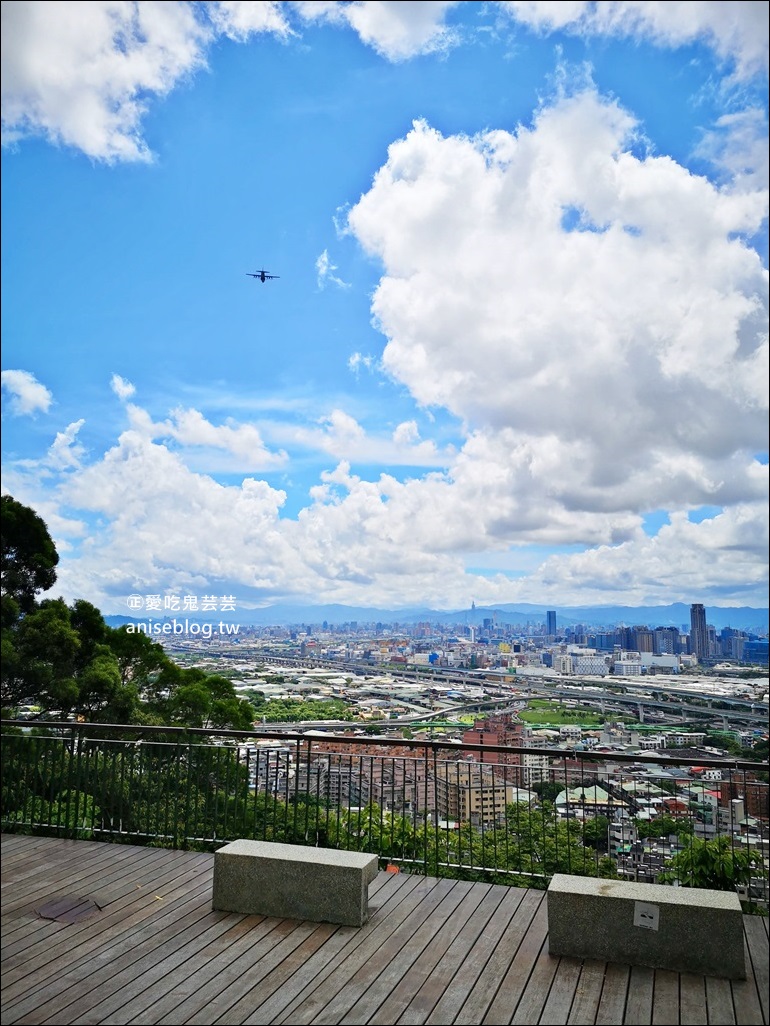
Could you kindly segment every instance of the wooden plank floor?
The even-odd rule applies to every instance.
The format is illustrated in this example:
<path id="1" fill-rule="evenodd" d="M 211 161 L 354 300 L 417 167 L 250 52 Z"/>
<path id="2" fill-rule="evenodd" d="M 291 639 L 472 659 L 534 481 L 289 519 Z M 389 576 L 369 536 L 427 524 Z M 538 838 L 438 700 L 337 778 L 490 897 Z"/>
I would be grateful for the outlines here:
<path id="1" fill-rule="evenodd" d="M 382 872 L 370 887 L 370 922 L 360 928 L 216 912 L 211 909 L 213 855 L 100 843 L 2 835 L 2 1025 L 16 1024 L 281 1024 L 549 1024 L 736 1024 L 768 1024 L 768 919 L 744 916 L 748 980 L 734 981 L 548 955 L 545 892 Z M 40 910 L 61 914 L 61 919 L 43 918 Z"/>

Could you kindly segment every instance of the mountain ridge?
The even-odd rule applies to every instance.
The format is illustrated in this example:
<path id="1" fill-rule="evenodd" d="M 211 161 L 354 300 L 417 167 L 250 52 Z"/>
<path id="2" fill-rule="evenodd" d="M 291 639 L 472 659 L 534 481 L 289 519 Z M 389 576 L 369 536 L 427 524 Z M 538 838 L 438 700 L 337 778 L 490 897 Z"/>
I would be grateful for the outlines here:
<path id="1" fill-rule="evenodd" d="M 481 626 L 487 618 L 498 624 L 511 625 L 531 625 L 545 623 L 547 610 L 555 609 L 557 628 L 573 627 L 579 624 L 592 628 L 645 625 L 649 627 L 672 626 L 689 630 L 690 606 L 684 603 L 650 606 L 603 605 L 599 606 L 565 606 L 524 603 L 511 603 L 492 606 L 472 606 L 466 609 L 444 611 L 413 607 L 398 610 L 330 604 L 312 606 L 279 604 L 256 609 L 237 608 L 233 611 L 204 613 L 185 611 L 138 612 L 134 617 L 115 615 L 105 617 L 106 622 L 112 626 L 148 620 L 183 619 L 199 622 L 224 622 L 258 626 L 282 626 L 356 623 L 412 624 L 421 622 Z M 705 605 L 707 623 L 719 630 L 728 627 L 749 632 L 767 632 L 769 610 L 765 607 L 722 607 Z"/>

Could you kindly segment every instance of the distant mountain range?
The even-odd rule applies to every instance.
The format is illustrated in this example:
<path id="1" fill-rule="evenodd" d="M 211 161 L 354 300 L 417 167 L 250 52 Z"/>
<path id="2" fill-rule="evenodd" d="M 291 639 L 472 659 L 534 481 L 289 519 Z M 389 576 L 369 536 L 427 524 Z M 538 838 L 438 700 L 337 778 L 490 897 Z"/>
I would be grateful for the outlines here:
<path id="1" fill-rule="evenodd" d="M 504 625 L 545 624 L 548 606 L 522 603 L 447 611 L 416 609 L 387 610 L 370 607 L 355 607 L 336 604 L 309 606 L 274 605 L 258 609 L 239 608 L 234 611 L 205 613 L 185 612 L 171 612 L 104 617 L 109 625 L 118 626 L 151 618 L 157 622 L 163 618 L 201 622 L 220 621 L 259 626 L 339 625 L 354 622 L 360 625 L 371 623 L 412 625 L 421 622 L 450 625 L 482 626 L 486 619 Z M 557 628 L 573 627 L 580 624 L 594 629 L 619 625 L 673 626 L 690 631 L 690 605 L 683 603 L 655 606 L 551 606 L 556 612 Z M 723 607 L 706 605 L 706 622 L 718 629 L 729 627 L 753 633 L 767 634 L 769 608 L 741 607 Z"/>

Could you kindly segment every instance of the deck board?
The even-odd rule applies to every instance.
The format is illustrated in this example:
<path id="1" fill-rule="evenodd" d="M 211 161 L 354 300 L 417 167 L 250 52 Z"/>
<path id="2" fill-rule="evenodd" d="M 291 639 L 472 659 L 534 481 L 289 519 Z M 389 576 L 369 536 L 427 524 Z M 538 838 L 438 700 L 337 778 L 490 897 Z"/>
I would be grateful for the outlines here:
<path id="1" fill-rule="evenodd" d="M 77 924 L 80 928 L 68 934 L 59 929 L 50 932 L 58 943 L 50 944 L 47 955 L 45 941 L 36 941 L 30 951 L 35 953 L 34 962 L 22 963 L 15 968 L 13 986 L 4 987 L 4 1001 L 15 1000 L 17 993 L 25 995 L 22 1002 L 26 1008 L 37 1007 L 42 1010 L 41 1001 L 53 1001 L 60 1005 L 63 993 L 74 985 L 82 985 L 97 967 L 115 972 L 124 968 L 124 964 L 114 962 L 124 953 L 129 962 L 137 955 L 137 944 L 156 947 L 169 932 L 173 935 L 185 927 L 188 916 L 198 917 L 207 915 L 211 905 L 208 880 L 194 872 L 178 876 L 171 889 L 162 884 L 154 888 L 136 886 L 140 893 L 114 916 L 100 917 Z M 19 1004 L 15 1014 L 23 1014 Z M 92 956 L 98 951 L 98 961 Z"/>
<path id="2" fill-rule="evenodd" d="M 375 928 L 370 937 L 329 976 L 310 996 L 294 1007 L 289 1021 L 293 1025 L 342 1023 L 358 1001 L 366 1002 L 366 995 L 370 987 L 376 987 L 380 975 L 390 976 L 392 968 L 394 977 L 406 951 L 412 951 L 415 947 L 425 943 L 425 918 L 430 919 L 454 885 L 455 881 L 424 878 L 414 894 L 421 893 L 421 901 L 409 909 L 409 913 L 395 930 L 385 937 L 382 922 Z"/>
<path id="3" fill-rule="evenodd" d="M 499 989 L 502 980 L 516 953 L 536 911 L 544 897 L 544 893 L 530 890 L 523 890 L 518 892 L 516 905 L 511 907 L 512 916 L 495 947 L 490 953 L 488 959 L 455 1019 L 456 1023 L 478 1023 L 482 1022 Z"/>
<path id="4" fill-rule="evenodd" d="M 501 981 L 483 1019 L 483 1023 L 491 1025 L 509 1023 L 529 980 L 533 968 L 542 946 L 542 941 L 547 923 L 547 908 L 544 891 L 530 890 L 526 892 L 518 911 L 519 918 L 524 917 L 521 924 L 523 935 L 508 966 L 501 966 Z"/>
<path id="5" fill-rule="evenodd" d="M 570 957 L 561 957 L 554 976 L 550 991 L 539 1020 L 545 1026 L 558 1026 L 568 1021 L 572 1007 L 582 967 L 582 960 Z"/>
<path id="6" fill-rule="evenodd" d="M 212 854 L 5 834 L 2 839 L 2 1026 L 193 1026 L 275 1026 L 452 1023 L 473 1026 L 518 1023 L 650 1026 L 657 1023 L 705 1026 L 768 1025 L 768 921 L 763 917 L 743 916 L 748 979 L 739 981 L 549 955 L 546 891 L 381 872 L 370 888 L 370 920 L 361 928 L 221 912 L 212 909 Z M 36 910 L 48 902 L 95 901 L 90 917 L 69 923 L 40 917 Z"/>
<path id="7" fill-rule="evenodd" d="M 96 933 L 85 923 L 70 926 L 40 919 L 33 913 L 38 901 L 28 902 L 24 914 L 28 921 L 31 915 L 34 921 L 29 927 L 26 937 L 22 934 L 15 944 L 3 949 L 4 982 L 8 984 L 17 976 L 27 976 L 40 967 L 50 967 L 53 963 L 53 956 L 63 958 L 56 968 L 60 970 L 66 963 L 68 957 L 75 958 L 84 954 L 88 948 L 101 947 L 115 931 L 120 932 L 132 921 L 126 916 L 133 907 L 133 919 L 140 921 L 155 914 L 157 901 L 168 901 L 187 894 L 194 876 L 200 873 L 200 868 L 188 866 L 186 872 L 181 873 L 176 860 L 166 864 L 162 860 L 136 872 L 131 871 L 125 880 L 97 888 L 89 892 L 103 912 L 99 919 L 100 930 Z M 110 875 L 102 868 L 101 878 Z M 55 936 L 59 947 L 53 945 Z M 114 867 L 112 873 L 120 871 Z"/>
<path id="8" fill-rule="evenodd" d="M 569 1026 L 593 1026 L 601 1000 L 606 974 L 606 963 L 597 960 L 587 959 L 583 963 L 570 1013 L 566 1021 Z"/>
<path id="9" fill-rule="evenodd" d="M 680 977 L 679 1002 L 679 1016 L 680 1026 L 707 1026 L 708 1018 L 705 979 L 694 974 L 682 973 Z"/>
<path id="10" fill-rule="evenodd" d="M 485 929 L 500 904 L 504 895 L 502 890 L 484 885 L 476 885 L 487 887 L 475 909 L 468 919 L 462 922 L 458 933 L 429 976 L 416 992 L 404 995 L 408 1002 L 402 1014 L 396 1021 L 399 1026 L 420 1026 L 425 1023 L 444 994 L 449 985 L 454 979 L 459 968 L 480 935 Z"/>
<path id="11" fill-rule="evenodd" d="M 668 970 L 656 969 L 653 987 L 653 1026 L 668 1026 L 679 1021 L 679 974 Z"/>
<path id="12" fill-rule="evenodd" d="M 707 1013 L 709 1023 L 718 1022 L 730 1026 L 737 1024 L 731 986 L 729 980 L 714 978 L 705 978 Z"/>
<path id="13" fill-rule="evenodd" d="M 407 989 L 400 986 L 406 978 L 416 980 L 429 973 L 435 962 L 437 952 L 440 948 L 439 938 L 444 927 L 458 919 L 458 910 L 472 885 L 461 881 L 451 881 L 452 885 L 435 910 L 413 934 L 408 945 L 402 945 L 399 951 L 389 952 L 385 949 L 379 956 L 380 966 L 374 965 L 375 976 L 340 1022 L 353 1025 L 362 1022 L 371 1023 L 391 996 L 406 993 Z M 381 1022 L 391 1023 L 395 1020 L 387 1012 Z M 390 1004 L 398 1007 L 398 998 Z M 411 984 L 408 989 L 413 992 L 415 985 Z"/>
<path id="14" fill-rule="evenodd" d="M 654 970 L 647 967 L 637 966 L 632 966 L 629 977 L 629 981 L 624 1018 L 624 1022 L 635 1023 L 652 1023 L 653 994 L 654 986 Z"/>
<path id="15" fill-rule="evenodd" d="M 753 973 L 756 981 L 758 997 L 762 1005 L 762 1014 L 765 1021 L 768 1017 L 768 993 L 770 989 L 770 945 L 768 944 L 767 919 L 763 917 L 750 916 L 745 918 L 744 929 L 750 941 L 750 947 L 749 954 Z"/>
<path id="16" fill-rule="evenodd" d="M 538 1023 L 549 996 L 552 983 L 559 965 L 560 959 L 549 954 L 547 939 L 547 916 L 544 914 L 533 921 L 533 927 L 539 923 L 539 930 L 536 940 L 541 939 L 539 950 L 526 986 L 511 1019 L 511 1023 L 519 1025 Z"/>
<path id="17" fill-rule="evenodd" d="M 439 967 L 445 968 L 451 976 L 452 947 L 463 927 L 476 913 L 483 900 L 489 893 L 488 886 L 458 881 L 457 888 L 458 903 L 454 912 L 443 924 L 420 957 L 403 976 L 400 986 L 392 991 L 367 1022 L 372 1026 L 389 1026 L 401 1020 L 412 1000 L 437 973 Z"/>
<path id="18" fill-rule="evenodd" d="M 457 967 L 452 979 L 447 983 L 438 1001 L 424 1022 L 430 1024 L 454 1023 L 463 1021 L 458 1017 L 466 1000 L 471 994 L 477 981 L 522 899 L 522 895 L 504 890 L 502 899 L 484 928 Z M 495 890 L 499 890 L 501 885 L 495 885 Z"/>
<path id="19" fill-rule="evenodd" d="M 625 1018 L 625 1013 L 630 976 L 630 967 L 616 963 L 606 965 L 600 1001 L 595 1018 L 595 1026 L 613 1026 L 617 1024 L 632 1021 Z"/>

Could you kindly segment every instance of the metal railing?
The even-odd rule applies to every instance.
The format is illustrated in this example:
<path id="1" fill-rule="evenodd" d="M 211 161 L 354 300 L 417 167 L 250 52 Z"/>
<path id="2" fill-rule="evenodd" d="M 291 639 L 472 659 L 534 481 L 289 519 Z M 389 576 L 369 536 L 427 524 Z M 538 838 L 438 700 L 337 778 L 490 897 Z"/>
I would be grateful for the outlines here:
<path id="1" fill-rule="evenodd" d="M 691 760 L 578 751 L 262 731 L 248 732 L 35 721 L 2 721 L 2 830 L 185 849 L 211 850 L 240 837 L 374 852 L 383 864 L 409 872 L 544 887 L 556 872 L 736 889 L 750 906 L 768 908 L 768 781 L 763 764 L 727 759 Z"/>

